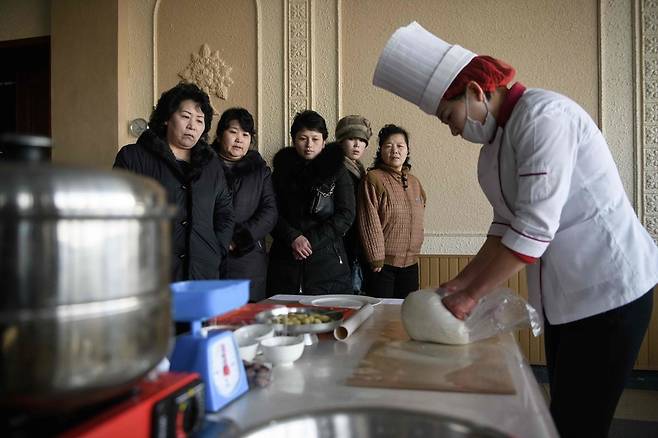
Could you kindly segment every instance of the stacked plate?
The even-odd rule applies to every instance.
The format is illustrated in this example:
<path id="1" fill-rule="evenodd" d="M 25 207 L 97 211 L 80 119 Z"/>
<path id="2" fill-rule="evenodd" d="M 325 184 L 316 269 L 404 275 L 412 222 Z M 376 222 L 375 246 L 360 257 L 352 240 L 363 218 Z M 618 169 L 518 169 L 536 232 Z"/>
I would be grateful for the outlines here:
<path id="1" fill-rule="evenodd" d="M 360 309 L 363 305 L 368 304 L 375 306 L 381 303 L 383 299 L 368 296 L 356 295 L 337 294 L 334 295 L 305 296 L 299 300 L 300 304 L 324 307 L 339 307 L 355 309 Z"/>

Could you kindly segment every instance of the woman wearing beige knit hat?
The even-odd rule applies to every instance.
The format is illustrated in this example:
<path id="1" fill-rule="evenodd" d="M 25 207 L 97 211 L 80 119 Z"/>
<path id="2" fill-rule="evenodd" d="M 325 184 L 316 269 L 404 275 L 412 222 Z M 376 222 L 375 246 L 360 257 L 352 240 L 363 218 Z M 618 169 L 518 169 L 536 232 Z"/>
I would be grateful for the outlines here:
<path id="1" fill-rule="evenodd" d="M 362 179 L 366 173 L 365 167 L 360 160 L 372 134 L 370 123 L 367 119 L 360 115 L 349 115 L 340 119 L 336 127 L 335 138 L 343 150 L 345 156 L 344 163 L 353 182 L 355 199 L 358 199 L 358 192 Z M 364 289 L 364 273 L 362 269 L 365 265 L 362 259 L 362 246 L 358 230 L 356 219 L 354 223 L 343 238 L 351 270 L 352 283 L 354 294 L 360 294 Z"/>

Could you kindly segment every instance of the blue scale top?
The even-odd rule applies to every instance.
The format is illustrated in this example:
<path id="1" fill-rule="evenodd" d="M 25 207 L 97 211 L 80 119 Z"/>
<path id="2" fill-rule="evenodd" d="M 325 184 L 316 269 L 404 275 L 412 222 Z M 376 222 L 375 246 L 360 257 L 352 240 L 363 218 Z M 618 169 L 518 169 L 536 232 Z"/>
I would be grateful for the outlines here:
<path id="1" fill-rule="evenodd" d="M 249 280 L 194 280 L 171 283 L 172 297 L 172 311 L 174 321 L 183 322 L 189 322 L 200 321 L 226 313 L 247 303 L 249 298 Z"/>

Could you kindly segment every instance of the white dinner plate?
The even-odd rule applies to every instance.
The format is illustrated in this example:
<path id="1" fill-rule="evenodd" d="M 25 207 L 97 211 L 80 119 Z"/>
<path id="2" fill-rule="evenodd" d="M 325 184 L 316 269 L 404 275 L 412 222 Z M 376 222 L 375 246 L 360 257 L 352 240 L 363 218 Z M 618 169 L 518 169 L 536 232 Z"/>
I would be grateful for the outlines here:
<path id="1" fill-rule="evenodd" d="M 356 309 L 360 308 L 365 304 L 369 304 L 375 306 L 381 303 L 383 299 L 368 296 L 356 295 L 338 294 L 334 295 L 305 296 L 299 300 L 299 304 L 327 307 L 337 307 L 352 308 Z"/>

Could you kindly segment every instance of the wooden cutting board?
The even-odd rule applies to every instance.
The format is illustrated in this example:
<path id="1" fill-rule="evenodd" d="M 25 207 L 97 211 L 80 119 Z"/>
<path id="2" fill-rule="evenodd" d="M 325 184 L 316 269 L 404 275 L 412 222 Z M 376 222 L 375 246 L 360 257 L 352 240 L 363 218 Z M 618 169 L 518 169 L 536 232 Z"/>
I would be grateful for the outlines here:
<path id="1" fill-rule="evenodd" d="M 496 337 L 487 340 L 461 346 L 457 346 L 410 341 L 399 320 L 389 322 L 388 326 L 372 346 L 346 383 L 351 386 L 373 387 L 477 393 L 512 394 L 516 393 L 508 368 L 505 351 Z"/>

